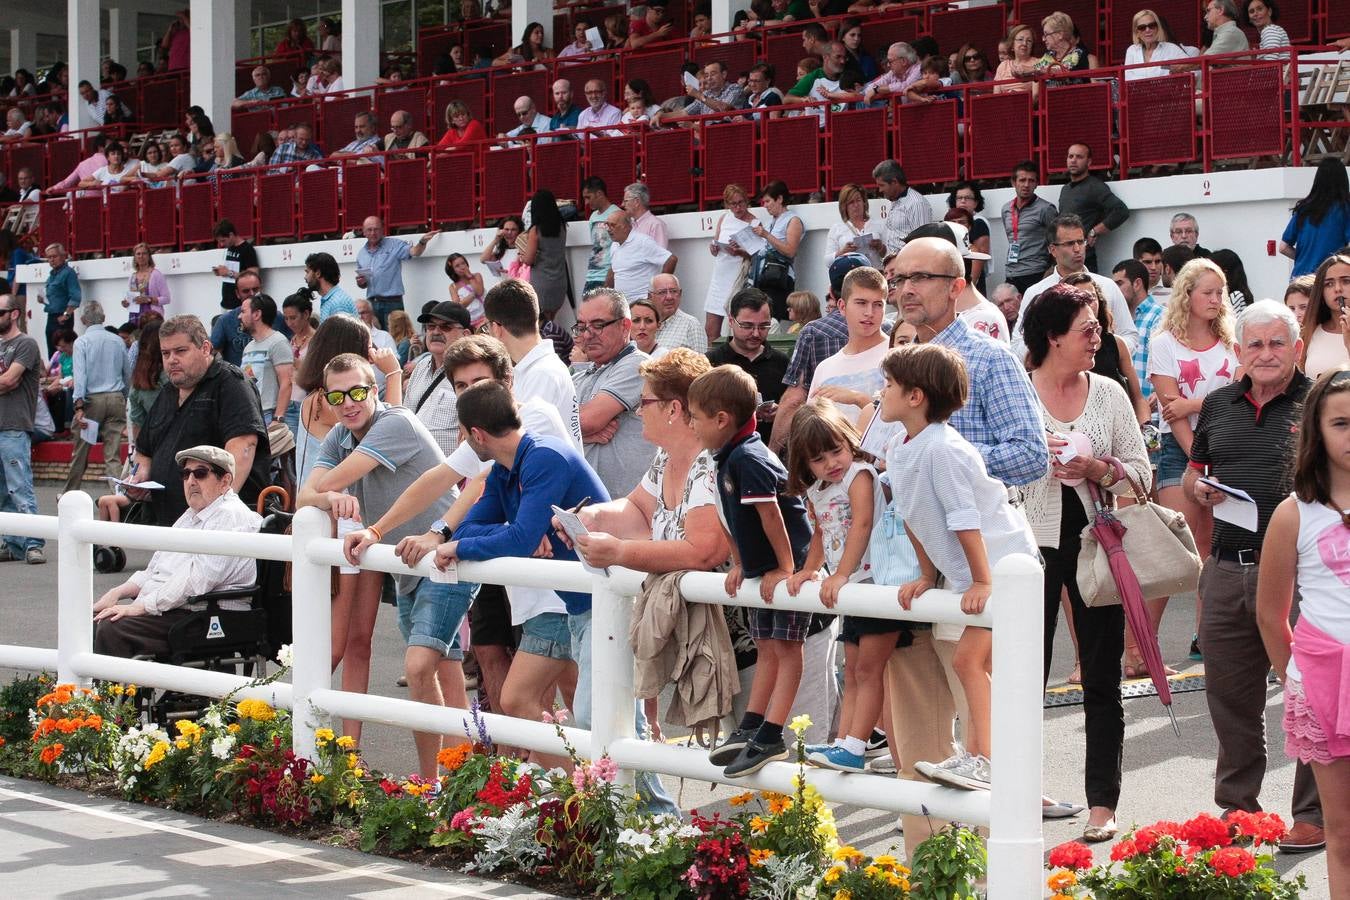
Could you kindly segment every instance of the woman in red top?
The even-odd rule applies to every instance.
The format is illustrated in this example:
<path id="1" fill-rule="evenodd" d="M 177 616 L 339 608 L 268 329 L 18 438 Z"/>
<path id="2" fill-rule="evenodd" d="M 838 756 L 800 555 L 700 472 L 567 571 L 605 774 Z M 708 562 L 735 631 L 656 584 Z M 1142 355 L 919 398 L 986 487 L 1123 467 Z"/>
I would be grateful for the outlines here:
<path id="1" fill-rule="evenodd" d="M 484 128 L 480 122 L 472 119 L 468 106 L 462 100 L 454 99 L 447 104 L 445 115 L 447 130 L 437 144 L 438 147 L 450 147 L 466 145 L 487 139 Z"/>
<path id="2" fill-rule="evenodd" d="M 279 42 L 274 51 L 274 55 L 282 55 L 303 54 L 307 56 L 313 52 L 314 45 L 308 34 L 305 23 L 300 18 L 294 18 L 289 23 L 285 37 Z"/>

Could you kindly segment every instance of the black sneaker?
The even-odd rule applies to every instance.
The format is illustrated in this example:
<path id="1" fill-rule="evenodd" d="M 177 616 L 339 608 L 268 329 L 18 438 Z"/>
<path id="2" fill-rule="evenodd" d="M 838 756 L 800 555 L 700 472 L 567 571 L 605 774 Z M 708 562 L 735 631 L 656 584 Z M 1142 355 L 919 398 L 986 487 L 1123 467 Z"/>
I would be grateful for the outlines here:
<path id="1" fill-rule="evenodd" d="M 874 728 L 866 743 L 864 756 L 869 758 L 889 753 L 889 750 L 885 733 Z"/>
<path id="2" fill-rule="evenodd" d="M 1189 650 L 1189 659 L 1196 661 L 1203 661 L 1203 655 L 1198 642 L 1198 635 L 1194 635 Z"/>
<path id="3" fill-rule="evenodd" d="M 733 731 L 724 742 L 709 752 L 708 758 L 711 763 L 718 766 L 726 766 L 732 763 L 755 735 L 757 728 L 743 729 L 738 728 Z"/>
<path id="4" fill-rule="evenodd" d="M 781 739 L 768 744 L 761 744 L 753 740 L 749 741 L 732 763 L 726 766 L 723 773 L 726 777 L 732 778 L 746 776 L 756 772 L 770 762 L 788 759 L 788 753 L 785 743 Z"/>

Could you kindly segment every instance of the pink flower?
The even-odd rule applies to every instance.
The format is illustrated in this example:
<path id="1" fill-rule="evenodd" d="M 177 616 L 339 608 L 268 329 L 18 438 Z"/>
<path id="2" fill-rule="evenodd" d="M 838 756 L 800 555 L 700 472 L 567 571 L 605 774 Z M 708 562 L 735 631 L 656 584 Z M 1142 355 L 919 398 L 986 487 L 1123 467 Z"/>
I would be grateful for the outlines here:
<path id="1" fill-rule="evenodd" d="M 542 714 L 542 721 L 548 724 L 561 725 L 569 718 L 569 711 L 563 707 L 554 712 L 544 711 Z"/>
<path id="2" fill-rule="evenodd" d="M 591 771 L 592 776 L 600 781 L 609 782 L 613 782 L 617 776 L 618 772 L 617 764 L 613 760 L 607 756 L 603 756 L 592 764 Z"/>

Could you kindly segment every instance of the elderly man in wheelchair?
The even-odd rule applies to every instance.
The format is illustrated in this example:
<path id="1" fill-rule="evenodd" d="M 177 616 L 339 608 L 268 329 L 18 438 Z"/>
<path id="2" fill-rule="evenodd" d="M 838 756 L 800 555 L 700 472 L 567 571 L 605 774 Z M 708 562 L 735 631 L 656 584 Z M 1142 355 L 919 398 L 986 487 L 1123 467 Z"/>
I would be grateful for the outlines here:
<path id="1" fill-rule="evenodd" d="M 124 657 L 142 656 L 167 657 L 174 654 L 174 631 L 201 615 L 200 604 L 188 602 L 205 594 L 218 593 L 210 607 L 219 613 L 204 623 L 203 632 L 222 629 L 220 619 L 234 612 L 251 612 L 257 566 L 253 558 L 164 551 L 154 553 L 146 570 L 133 574 L 125 583 L 108 591 L 94 604 L 95 652 Z M 203 445 L 176 453 L 188 509 L 171 527 L 207 531 L 257 532 L 263 518 L 245 506 L 233 489 L 235 466 L 233 455 L 221 448 Z"/>

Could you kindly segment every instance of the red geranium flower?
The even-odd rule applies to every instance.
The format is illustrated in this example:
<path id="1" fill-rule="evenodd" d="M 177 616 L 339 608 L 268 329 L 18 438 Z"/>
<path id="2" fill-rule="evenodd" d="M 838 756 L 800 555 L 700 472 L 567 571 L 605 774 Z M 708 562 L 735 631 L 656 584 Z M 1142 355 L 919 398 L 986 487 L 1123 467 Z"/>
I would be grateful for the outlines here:
<path id="1" fill-rule="evenodd" d="M 1089 868 L 1093 863 L 1092 851 L 1086 845 L 1076 841 L 1070 841 L 1057 846 L 1050 851 L 1048 860 L 1051 867 L 1077 870 Z"/>
<path id="2" fill-rule="evenodd" d="M 1231 845 L 1231 837 L 1228 826 L 1224 822 L 1209 814 L 1201 814 L 1182 825 L 1182 835 L 1185 841 L 1193 847 L 1204 850 Z"/>
<path id="3" fill-rule="evenodd" d="M 1232 878 L 1236 878 L 1256 869 L 1256 860 L 1247 850 L 1236 847 L 1228 847 L 1215 851 L 1209 861 L 1210 867 L 1220 874 Z"/>
<path id="4" fill-rule="evenodd" d="M 1110 856 L 1112 861 L 1120 861 L 1130 859 L 1142 852 L 1133 839 L 1123 839 L 1112 848 Z"/>

